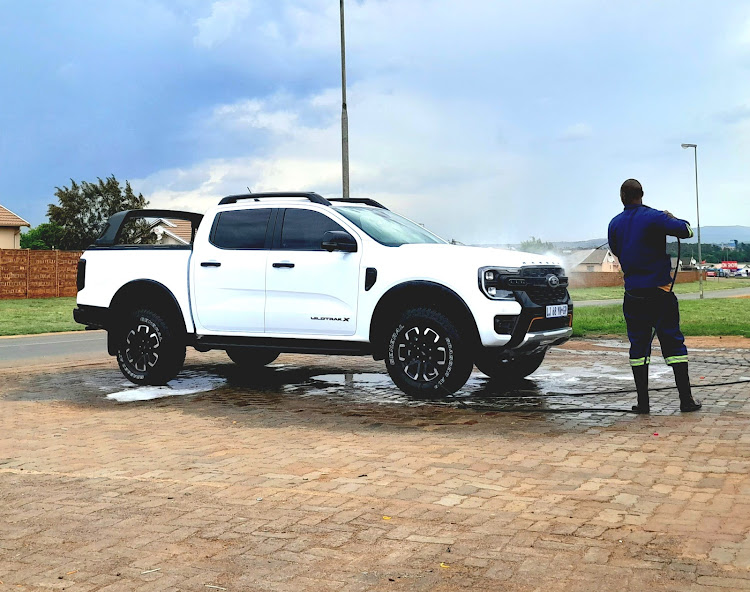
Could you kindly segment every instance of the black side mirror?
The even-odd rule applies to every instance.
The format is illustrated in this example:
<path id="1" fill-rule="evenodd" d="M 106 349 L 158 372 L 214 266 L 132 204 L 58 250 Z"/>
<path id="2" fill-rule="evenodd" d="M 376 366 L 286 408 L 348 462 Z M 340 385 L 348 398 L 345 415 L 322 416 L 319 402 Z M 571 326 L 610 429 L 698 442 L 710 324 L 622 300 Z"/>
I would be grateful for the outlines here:
<path id="1" fill-rule="evenodd" d="M 321 246 L 323 249 L 330 252 L 334 251 L 351 252 L 357 252 L 357 245 L 354 237 L 347 232 L 343 231 L 328 231 L 324 234 Z"/>

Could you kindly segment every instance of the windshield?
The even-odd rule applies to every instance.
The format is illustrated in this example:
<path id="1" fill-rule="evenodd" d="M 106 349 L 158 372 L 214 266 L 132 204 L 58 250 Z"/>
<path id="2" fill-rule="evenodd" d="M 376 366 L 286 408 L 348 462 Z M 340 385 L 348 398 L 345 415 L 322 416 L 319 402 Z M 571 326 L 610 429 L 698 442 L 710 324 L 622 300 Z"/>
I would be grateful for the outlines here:
<path id="1" fill-rule="evenodd" d="M 384 245 L 396 247 L 406 244 L 418 244 L 433 243 L 446 244 L 444 240 L 428 231 L 419 225 L 403 217 L 388 210 L 379 208 L 343 206 L 333 208 L 375 240 Z"/>

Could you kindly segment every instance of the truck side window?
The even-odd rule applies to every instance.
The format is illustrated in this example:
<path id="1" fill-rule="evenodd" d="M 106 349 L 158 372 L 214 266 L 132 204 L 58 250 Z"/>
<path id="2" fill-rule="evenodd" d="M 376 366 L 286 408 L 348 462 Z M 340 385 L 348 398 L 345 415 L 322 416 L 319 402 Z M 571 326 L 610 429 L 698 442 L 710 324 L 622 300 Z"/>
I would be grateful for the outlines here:
<path id="1" fill-rule="evenodd" d="M 218 214 L 211 233 L 210 242 L 215 246 L 226 249 L 263 249 L 265 245 L 266 233 L 269 219 L 272 209 L 250 209 L 222 212 Z"/>
<path id="2" fill-rule="evenodd" d="M 325 215 L 315 211 L 291 208 L 286 210 L 282 229 L 280 249 L 285 250 L 308 251 L 322 251 L 321 244 L 326 231 L 341 231 L 345 230 L 340 225 Z"/>

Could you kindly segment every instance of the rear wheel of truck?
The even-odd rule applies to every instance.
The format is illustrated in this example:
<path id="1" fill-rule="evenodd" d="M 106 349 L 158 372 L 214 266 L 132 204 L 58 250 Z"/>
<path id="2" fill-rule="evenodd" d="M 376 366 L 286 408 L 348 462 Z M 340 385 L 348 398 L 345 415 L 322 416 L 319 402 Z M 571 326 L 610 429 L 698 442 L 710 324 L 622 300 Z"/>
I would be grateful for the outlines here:
<path id="1" fill-rule="evenodd" d="M 474 363 L 480 371 L 493 379 L 513 381 L 521 380 L 536 371 L 544 360 L 546 350 L 540 353 L 518 354 L 510 358 L 505 354 L 492 348 L 483 348 L 477 355 Z"/>
<path id="2" fill-rule="evenodd" d="M 183 365 L 186 352 L 185 343 L 176 336 L 162 316 L 149 309 L 140 309 L 130 313 L 121 327 L 117 353 L 118 364 L 123 374 L 131 381 L 137 384 L 152 385 L 163 385 L 176 376 Z"/>
<path id="3" fill-rule="evenodd" d="M 259 368 L 271 363 L 278 358 L 280 352 L 271 349 L 248 347 L 243 348 L 235 348 L 227 349 L 226 353 L 232 361 L 243 368 L 254 369 Z"/>
<path id="4" fill-rule="evenodd" d="M 445 315 L 435 310 L 427 308 L 411 308 L 403 313 L 390 333 L 387 347 L 386 364 L 389 374 L 396 385 L 406 394 L 417 397 L 428 397 L 452 394 L 461 388 L 466 382 L 472 371 L 472 362 L 467 345 L 462 339 L 454 323 Z"/>

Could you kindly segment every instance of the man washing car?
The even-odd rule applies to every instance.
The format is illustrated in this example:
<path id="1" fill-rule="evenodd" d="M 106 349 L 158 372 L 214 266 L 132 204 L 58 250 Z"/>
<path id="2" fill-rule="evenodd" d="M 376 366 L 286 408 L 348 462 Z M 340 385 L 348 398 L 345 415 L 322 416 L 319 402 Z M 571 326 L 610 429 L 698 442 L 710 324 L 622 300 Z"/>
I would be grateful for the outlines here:
<path id="1" fill-rule="evenodd" d="M 637 392 L 637 405 L 633 406 L 633 411 L 640 414 L 649 414 L 648 373 L 653 335 L 655 330 L 666 363 L 672 367 L 680 399 L 680 411 L 687 412 L 699 410 L 702 405 L 692 397 L 688 368 L 688 357 L 679 323 L 679 304 L 672 290 L 671 261 L 666 252 L 666 236 L 689 239 L 694 234 L 688 222 L 674 217 L 670 212 L 656 210 L 642 204 L 643 188 L 636 179 L 628 179 L 621 185 L 620 196 L 625 210 L 610 221 L 608 235 L 610 249 L 618 257 L 624 273 L 625 287 L 623 310 L 630 342 L 630 361 Z"/>

